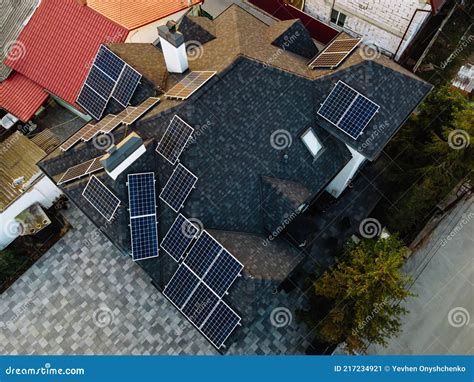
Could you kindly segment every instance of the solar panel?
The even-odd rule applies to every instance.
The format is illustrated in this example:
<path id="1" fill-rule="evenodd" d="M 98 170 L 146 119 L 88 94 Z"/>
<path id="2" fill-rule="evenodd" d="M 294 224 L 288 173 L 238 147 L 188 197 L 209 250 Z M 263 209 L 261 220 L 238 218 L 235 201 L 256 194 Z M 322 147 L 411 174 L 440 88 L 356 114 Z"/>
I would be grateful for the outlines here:
<path id="1" fill-rule="evenodd" d="M 133 217 L 156 214 L 155 186 L 155 180 L 154 173 L 150 172 L 149 173 L 131 174 L 128 175 L 129 202 L 130 216 Z"/>
<path id="2" fill-rule="evenodd" d="M 109 114 L 104 117 L 95 125 L 95 129 L 94 129 L 97 133 L 102 132 L 102 131 L 111 121 L 115 119 L 116 116 L 112 114 Z M 93 131 L 91 128 L 91 132 Z"/>
<path id="3" fill-rule="evenodd" d="M 115 100 L 125 107 L 129 104 L 130 100 L 138 85 L 142 76 L 134 69 L 128 65 L 125 65 L 118 81 L 112 95 Z"/>
<path id="4" fill-rule="evenodd" d="M 322 117 L 330 122 L 352 138 L 357 139 L 378 110 L 379 106 L 343 82 L 339 81 L 321 106 L 317 113 Z"/>
<path id="5" fill-rule="evenodd" d="M 183 207 L 184 203 L 197 182 L 198 178 L 182 165 L 178 164 L 161 193 L 160 197 L 173 211 L 178 212 Z"/>
<path id="6" fill-rule="evenodd" d="M 188 299 L 196 288 L 200 282 L 199 278 L 187 267 L 182 265 L 178 269 L 164 289 L 163 293 L 179 310 L 183 306 Z"/>
<path id="7" fill-rule="evenodd" d="M 201 326 L 204 321 L 219 301 L 219 299 L 207 286 L 202 283 L 200 283 L 193 293 L 182 308 L 183 313 L 197 326 Z"/>
<path id="8" fill-rule="evenodd" d="M 82 194 L 85 199 L 108 221 L 112 219 L 121 202 L 96 176 L 92 175 L 89 180 Z"/>
<path id="9" fill-rule="evenodd" d="M 181 214 L 180 213 L 161 242 L 160 247 L 166 251 L 174 260 L 178 262 L 181 260 L 190 244 L 197 235 L 199 231 L 192 223 Z"/>
<path id="10" fill-rule="evenodd" d="M 201 328 L 202 333 L 211 341 L 215 347 L 220 348 L 240 322 L 241 319 L 225 302 L 221 301 L 219 303 L 204 323 Z"/>
<path id="11" fill-rule="evenodd" d="M 76 102 L 81 106 L 92 116 L 98 121 L 101 117 L 111 97 L 115 98 L 122 106 L 127 106 L 137 87 L 141 78 L 141 74 L 136 71 L 106 47 L 101 45 Z"/>
<path id="12" fill-rule="evenodd" d="M 203 231 L 195 243 L 192 247 L 184 261 L 184 263 L 200 277 L 204 276 L 223 248 L 207 231 Z"/>
<path id="13" fill-rule="evenodd" d="M 154 173 L 128 174 L 129 203 L 132 257 L 135 261 L 158 256 L 158 237 L 156 215 L 156 202 Z"/>
<path id="14" fill-rule="evenodd" d="M 139 105 L 130 113 L 123 119 L 122 123 L 129 125 L 133 123 L 154 106 L 160 101 L 160 99 L 156 97 L 151 97 L 149 98 Z"/>
<path id="15" fill-rule="evenodd" d="M 203 280 L 216 294 L 222 297 L 233 283 L 243 269 L 243 266 L 237 259 L 224 249 L 220 253 L 218 257 L 211 266 L 207 272 Z"/>
<path id="16" fill-rule="evenodd" d="M 169 98 L 182 99 L 186 99 L 190 96 L 201 87 L 217 73 L 213 71 L 193 71 L 167 92 L 165 96 Z"/>
<path id="17" fill-rule="evenodd" d="M 104 167 L 101 165 L 100 160 L 101 156 L 98 157 L 71 167 L 68 169 L 66 171 L 57 183 L 58 185 L 69 182 L 71 181 L 100 170 Z"/>
<path id="18" fill-rule="evenodd" d="M 184 149 L 194 130 L 192 127 L 182 120 L 179 116 L 175 115 L 170 122 L 168 127 L 158 145 L 156 151 L 171 163 L 174 165 Z"/>
<path id="19" fill-rule="evenodd" d="M 186 317 L 217 349 L 223 346 L 225 341 L 240 322 L 240 317 L 205 284 L 199 278 L 184 262 L 180 266 L 166 286 L 163 293 Z"/>
<path id="20" fill-rule="evenodd" d="M 82 137 L 85 133 L 86 132 L 92 129 L 93 129 L 94 124 L 87 124 L 80 129 L 74 134 L 65 141 L 60 147 L 61 151 L 66 151 L 72 147 L 78 142 L 80 141 Z"/>
<path id="21" fill-rule="evenodd" d="M 359 136 L 365 127 L 369 122 L 378 110 L 378 106 L 371 101 L 366 98 L 362 96 L 358 96 L 354 102 L 351 107 L 341 119 L 339 123 L 339 127 L 345 132 L 355 139 Z"/>
<path id="22" fill-rule="evenodd" d="M 95 59 L 94 64 L 96 66 L 109 76 L 112 80 L 116 81 L 119 77 L 125 64 L 123 60 L 106 47 L 101 45 Z"/>
<path id="23" fill-rule="evenodd" d="M 133 107 L 129 106 L 112 119 L 111 121 L 104 126 L 101 127 L 100 132 L 105 133 L 109 133 L 111 132 L 121 124 L 123 119 L 135 109 L 135 107 Z"/>
<path id="24" fill-rule="evenodd" d="M 103 169 L 103 166 L 100 160 L 102 157 L 103 156 L 98 156 L 100 157 L 95 158 L 92 163 L 88 169 L 86 173 L 89 174 L 100 170 Z"/>
<path id="25" fill-rule="evenodd" d="M 79 105 L 83 107 L 92 117 L 98 120 L 102 117 L 103 112 L 107 106 L 108 100 L 101 97 L 101 96 L 85 83 L 76 101 Z"/>
<path id="26" fill-rule="evenodd" d="M 333 69 L 340 65 L 345 58 L 361 43 L 361 39 L 346 38 L 342 39 L 336 39 L 321 52 L 309 65 L 312 69 L 321 68 L 328 68 Z"/>
<path id="27" fill-rule="evenodd" d="M 332 123 L 336 125 L 343 115 L 357 96 L 357 92 L 351 88 L 344 85 L 339 85 L 343 82 L 338 82 L 337 84 L 326 99 L 324 103 L 319 110 L 318 113 Z"/>
<path id="28" fill-rule="evenodd" d="M 92 66 L 92 67 L 86 80 L 86 84 L 92 88 L 95 92 L 105 99 L 109 99 L 115 85 L 115 81 L 113 80 L 101 70 L 96 66 Z"/>
<path id="29" fill-rule="evenodd" d="M 158 255 L 158 244 L 157 229 L 156 214 L 142 217 L 132 218 L 130 222 L 132 245 L 132 256 L 135 261 L 159 256 Z"/>

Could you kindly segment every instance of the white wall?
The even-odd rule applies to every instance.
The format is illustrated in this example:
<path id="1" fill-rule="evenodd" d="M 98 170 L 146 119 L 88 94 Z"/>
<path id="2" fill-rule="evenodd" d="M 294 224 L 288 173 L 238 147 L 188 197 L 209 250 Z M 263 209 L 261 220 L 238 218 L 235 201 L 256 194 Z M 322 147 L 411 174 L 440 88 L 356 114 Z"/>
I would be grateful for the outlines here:
<path id="1" fill-rule="evenodd" d="M 130 31 L 125 42 L 130 43 L 152 43 L 158 39 L 158 33 L 157 28 L 158 26 L 166 24 L 166 22 L 170 20 L 179 21 L 189 9 L 185 9 L 172 15 L 137 29 Z"/>
<path id="2" fill-rule="evenodd" d="M 47 208 L 51 207 L 53 203 L 61 194 L 60 190 L 50 179 L 43 175 L 27 192 L 26 192 L 14 202 L 4 211 L 0 215 L 0 249 L 4 248 L 12 242 L 17 236 L 12 234 L 14 221 L 15 217 L 35 203 L 39 203 L 42 207 Z"/>
<path id="3" fill-rule="evenodd" d="M 406 30 L 410 26 L 410 21 L 416 9 L 431 10 L 431 6 L 424 0 L 319 0 L 306 0 L 305 11 L 310 14 L 325 22 L 329 22 L 332 8 L 334 2 L 334 9 L 343 13 L 347 16 L 344 27 L 345 31 L 356 36 L 362 37 L 365 43 L 373 43 L 387 53 L 394 55 Z M 423 23 L 430 14 L 429 12 L 418 12 L 413 20 L 403 44 L 399 51 L 398 56 L 400 55 L 417 32 Z"/>
<path id="4" fill-rule="evenodd" d="M 359 168 L 364 162 L 366 158 L 358 152 L 350 147 L 346 145 L 346 146 L 352 154 L 352 158 L 326 188 L 326 191 L 336 198 L 338 198 L 347 187 L 353 178 Z"/>

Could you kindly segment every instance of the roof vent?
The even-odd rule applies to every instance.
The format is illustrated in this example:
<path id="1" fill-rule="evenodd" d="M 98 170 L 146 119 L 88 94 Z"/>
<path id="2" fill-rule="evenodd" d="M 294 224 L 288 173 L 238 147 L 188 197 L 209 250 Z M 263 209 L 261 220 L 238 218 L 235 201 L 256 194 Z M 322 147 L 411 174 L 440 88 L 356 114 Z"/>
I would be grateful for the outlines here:
<path id="1" fill-rule="evenodd" d="M 13 180 L 13 186 L 15 187 L 20 186 L 25 183 L 25 177 L 23 176 L 20 177 Z"/>
<path id="2" fill-rule="evenodd" d="M 117 152 L 117 149 L 116 145 L 112 145 L 105 151 L 110 154 L 111 154 L 115 152 L 116 150 Z"/>
<path id="3" fill-rule="evenodd" d="M 188 61 L 185 43 L 184 40 L 184 35 L 175 29 L 177 25 L 175 21 L 169 20 L 166 25 L 157 27 L 161 46 L 168 71 L 172 73 L 184 73 L 188 68 Z"/>
<path id="4" fill-rule="evenodd" d="M 147 151 L 140 136 L 134 132 L 133 132 L 116 145 L 112 146 L 100 160 L 101 163 L 109 176 L 110 176 L 115 180 L 119 175 L 142 155 Z"/>

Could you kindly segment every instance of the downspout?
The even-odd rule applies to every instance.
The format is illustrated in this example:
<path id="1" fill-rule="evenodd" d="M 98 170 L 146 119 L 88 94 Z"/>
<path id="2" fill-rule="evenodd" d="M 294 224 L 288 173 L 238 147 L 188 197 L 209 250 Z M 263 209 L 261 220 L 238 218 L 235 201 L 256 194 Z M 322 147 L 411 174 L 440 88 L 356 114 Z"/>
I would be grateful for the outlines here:
<path id="1" fill-rule="evenodd" d="M 406 29 L 402 37 L 394 55 L 394 59 L 396 57 L 403 42 L 406 36 L 415 17 L 418 11 L 431 13 L 431 11 L 417 8 L 414 12 Z"/>

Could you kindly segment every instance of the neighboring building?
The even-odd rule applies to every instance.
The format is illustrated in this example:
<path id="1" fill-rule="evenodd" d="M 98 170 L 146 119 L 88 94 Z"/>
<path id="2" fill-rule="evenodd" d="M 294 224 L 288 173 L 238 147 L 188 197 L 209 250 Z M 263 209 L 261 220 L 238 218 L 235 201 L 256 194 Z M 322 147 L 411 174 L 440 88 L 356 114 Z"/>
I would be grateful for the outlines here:
<path id="1" fill-rule="evenodd" d="M 106 42 L 123 42 L 127 36 L 127 30 L 90 9 L 80 5 L 74 0 L 42 0 L 39 6 L 27 24 L 18 37 L 17 44 L 23 47 L 26 53 L 17 57 L 7 57 L 5 63 L 11 68 L 42 88 L 59 102 L 73 111 L 80 113 L 81 109 L 75 102 L 100 44 Z M 1 99 L 0 108 L 15 111 L 18 107 L 13 99 L 21 101 L 25 91 L 19 86 L 9 86 L 11 99 Z"/>
<path id="2" fill-rule="evenodd" d="M 89 142 L 80 142 L 65 151 L 55 150 L 39 166 L 57 183 L 74 165 L 90 168 L 91 158 L 98 158 L 108 172 L 96 166 L 94 173 L 121 202 L 110 224 L 82 195 L 90 170 L 85 171 L 60 186 L 67 195 L 124 254 L 131 255 L 127 181 L 128 174 L 151 172 L 155 173 L 157 196 L 166 185 L 175 167 L 155 151 L 172 119 L 177 115 L 194 129 L 193 137 L 179 157 L 179 162 L 199 178 L 180 211 L 186 217 L 196 219 L 244 265 L 244 271 L 224 298 L 241 315 L 244 328 L 235 330 L 227 342 L 252 347 L 251 328 L 262 331 L 258 320 L 267 315 L 270 302 L 275 300 L 278 287 L 297 269 L 312 248 L 323 245 L 317 241 L 309 246 L 310 236 L 295 240 L 286 235 L 291 228 L 304 231 L 295 216 L 315 220 L 307 208 L 318 203 L 323 196 L 331 198 L 326 190 L 336 197 L 352 191 L 347 187 L 364 162 L 376 160 L 385 146 L 431 89 L 431 86 L 383 55 L 369 59 L 361 53 L 365 46 L 355 44 L 332 69 L 308 66 L 308 57 L 317 54 L 321 61 L 336 58 L 326 51 L 319 52 L 301 20 L 275 21 L 269 26 L 234 4 L 213 21 L 200 17 L 185 17 L 177 30 L 160 28 L 160 37 L 167 67 L 179 72 L 168 76 L 159 103 L 138 122 L 116 128 L 112 133 L 114 142 L 122 142 L 107 153 Z M 339 82 L 345 83 L 376 104 L 378 109 L 359 137 L 353 138 L 317 113 Z M 164 289 L 179 265 L 162 250 L 160 256 L 139 262 L 159 289 Z M 217 72 L 209 81 L 202 81 L 188 97 L 171 96 L 170 91 L 178 81 L 185 79 L 182 91 L 195 82 L 186 77 L 190 71 Z M 157 197 L 158 236 L 161 241 L 178 215 Z M 188 60 L 182 46 L 189 40 L 201 42 L 202 53 Z M 125 161 L 119 172 L 108 162 L 116 155 L 123 162 L 123 156 L 139 153 Z M 341 32 L 331 43 L 346 46 L 350 36 Z M 126 61 L 127 44 L 110 45 Z M 136 145 L 123 140 L 131 130 L 144 141 L 136 139 Z M 140 44 L 133 44 L 133 54 L 140 56 Z M 163 75 L 149 72 L 160 83 Z M 143 62 L 143 70 L 149 70 L 149 62 Z"/>
<path id="3" fill-rule="evenodd" d="M 352 35 L 362 37 L 366 44 L 372 44 L 398 61 L 404 51 L 414 39 L 430 16 L 438 13 L 445 1 L 441 0 L 382 0 L 378 1 L 370 0 L 305 0 L 305 12 Z"/>
<path id="4" fill-rule="evenodd" d="M 452 82 L 453 86 L 468 94 L 472 93 L 474 86 L 474 65 L 469 63 L 462 66 L 459 70 L 456 76 Z"/>
<path id="5" fill-rule="evenodd" d="M 153 43 L 157 38 L 157 27 L 164 24 L 169 20 L 179 20 L 188 11 L 190 7 L 203 3 L 203 0 L 145 0 L 122 2 L 124 1 L 84 0 L 77 0 L 84 2 L 89 7 L 118 24 L 127 29 L 127 37 L 125 42 L 144 43 Z"/>
<path id="6" fill-rule="evenodd" d="M 49 219 L 43 210 L 49 208 L 62 193 L 51 180 L 42 173 L 37 164 L 42 159 L 46 156 L 46 152 L 19 132 L 16 132 L 1 143 L 0 155 L 0 249 L 6 248 L 17 236 L 33 234 L 49 223 Z"/>
<path id="7" fill-rule="evenodd" d="M 14 42 L 16 53 L 6 56 L 4 72 L 13 69 L 18 73 L 9 77 L 2 86 L 2 94 L 0 100 L 0 108 L 10 113 L 20 120 L 26 122 L 37 112 L 49 94 L 57 101 L 82 117 L 87 118 L 82 109 L 76 102 L 77 97 L 100 44 L 105 43 L 111 44 L 129 42 L 153 43 L 158 37 L 157 27 L 171 18 L 178 19 L 194 5 L 202 3 L 197 0 L 184 2 L 172 0 L 129 1 L 124 8 L 124 2 L 95 0 L 86 1 L 78 0 L 42 0 L 33 16 Z M 16 6 L 12 1 L 8 6 L 12 13 Z"/>
<path id="8" fill-rule="evenodd" d="M 1 40 L 0 80 L 0 97 L 0 108 L 4 109 L 10 113 L 2 117 L 1 126 L 7 129 L 19 120 L 26 122 L 33 116 L 47 98 L 47 94 L 36 84 L 19 74 L 10 76 L 12 70 L 9 66 L 5 65 L 4 60 L 8 57 L 16 59 L 25 55 L 26 53 L 25 47 L 17 42 L 16 40 L 22 29 L 26 26 L 39 3 L 39 0 L 27 0 L 18 2 L 9 2 L 2 4 L 2 14 L 1 18 L 2 26 Z"/>
<path id="9" fill-rule="evenodd" d="M 24 122 L 30 121 L 49 97 L 48 93 L 39 85 L 20 73 L 14 72 L 5 80 L 0 83 L 0 107 L 9 113 L 14 121 L 20 120 Z M 2 127 L 9 128 L 9 126 L 4 126 Z"/>
<path id="10" fill-rule="evenodd" d="M 28 22 L 35 9 L 41 0 L 23 0 L 16 2 L 2 2 L 2 13 L 1 17 L 2 29 L 1 37 L 0 66 L 0 81 L 5 80 L 11 72 L 11 68 L 4 64 L 4 61 L 7 55 L 18 56 L 26 53 L 21 45 L 16 46 L 16 40 L 19 34 Z"/>

